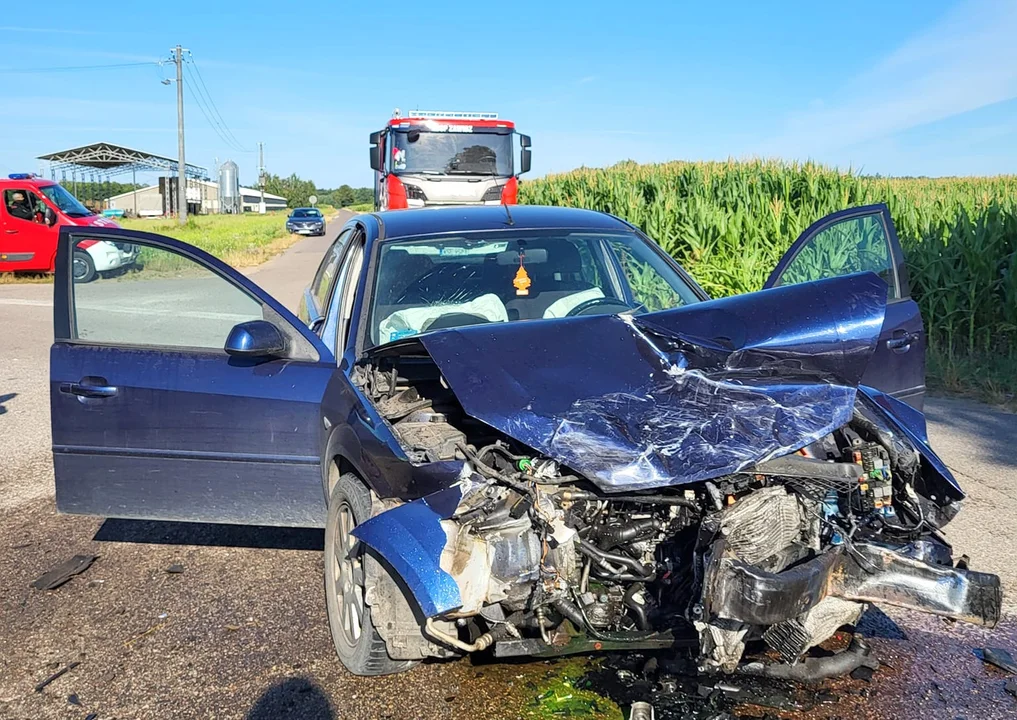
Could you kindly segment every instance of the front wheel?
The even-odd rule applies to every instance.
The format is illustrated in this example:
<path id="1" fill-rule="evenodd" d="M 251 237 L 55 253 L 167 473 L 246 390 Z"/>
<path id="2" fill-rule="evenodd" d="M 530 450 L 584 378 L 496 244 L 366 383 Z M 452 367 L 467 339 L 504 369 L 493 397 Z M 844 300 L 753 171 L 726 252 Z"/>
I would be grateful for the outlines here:
<path id="1" fill-rule="evenodd" d="M 72 269 L 74 282 L 85 283 L 91 282 L 96 276 L 96 269 L 93 261 L 87 252 L 78 250 L 73 253 Z"/>
<path id="2" fill-rule="evenodd" d="M 356 526 L 371 516 L 371 498 L 369 492 L 356 475 L 348 472 L 340 477 L 329 498 L 325 536 L 324 573 L 327 613 L 332 639 L 338 655 L 344 666 L 352 673 L 363 676 L 377 676 L 401 672 L 413 666 L 413 661 L 394 660 L 388 655 L 385 643 L 375 628 L 371 618 L 371 608 L 365 603 L 364 545 L 350 534 Z"/>

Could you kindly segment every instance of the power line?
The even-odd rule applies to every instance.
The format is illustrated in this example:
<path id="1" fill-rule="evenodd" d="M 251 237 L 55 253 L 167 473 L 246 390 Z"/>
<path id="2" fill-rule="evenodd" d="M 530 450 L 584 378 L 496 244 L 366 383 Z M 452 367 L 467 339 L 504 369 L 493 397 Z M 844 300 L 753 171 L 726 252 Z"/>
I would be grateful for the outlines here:
<path id="1" fill-rule="evenodd" d="M 238 151 L 247 153 L 252 151 L 244 148 L 242 143 L 239 141 L 226 122 L 219 111 L 205 83 L 199 67 L 194 59 L 193 53 L 189 52 L 190 65 L 194 67 L 194 73 L 198 79 L 198 83 L 203 91 L 208 104 L 211 109 L 214 116 L 218 118 L 219 123 L 225 132 L 232 140 Z"/>
<path id="2" fill-rule="evenodd" d="M 17 68 L 0 68 L 0 73 L 7 74 L 32 74 L 81 71 L 134 67 L 158 65 L 158 61 L 140 62 L 98 65 L 69 66 L 25 69 Z"/>
<path id="3" fill-rule="evenodd" d="M 222 141 L 235 150 L 239 152 L 247 152 L 225 132 L 212 114 L 206 103 L 206 101 L 201 94 L 200 88 L 196 90 L 197 86 L 194 82 L 194 74 L 190 71 L 190 67 L 185 64 L 188 74 L 192 81 L 186 85 L 188 91 L 206 120 Z"/>

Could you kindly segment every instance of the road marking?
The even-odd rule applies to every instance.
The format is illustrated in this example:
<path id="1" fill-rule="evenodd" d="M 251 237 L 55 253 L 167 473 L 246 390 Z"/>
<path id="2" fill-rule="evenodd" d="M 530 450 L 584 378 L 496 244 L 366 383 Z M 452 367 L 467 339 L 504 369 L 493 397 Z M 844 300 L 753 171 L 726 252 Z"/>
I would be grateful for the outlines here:
<path id="1" fill-rule="evenodd" d="M 32 300 L 16 298 L 0 298 L 0 305 L 30 306 L 37 307 L 52 307 L 53 304 L 51 300 Z"/>
<path id="2" fill-rule="evenodd" d="M 97 305 L 89 303 L 82 303 L 77 306 L 79 310 L 116 314 L 148 316 L 168 316 L 176 318 L 201 319 L 223 319 L 234 320 L 239 322 L 251 320 L 252 316 L 247 314 L 207 311 L 184 310 L 168 311 L 164 309 L 127 308 L 106 305 Z M 10 298 L 0 298 L 0 305 L 7 305 L 41 307 L 53 307 L 52 301 L 33 300 Z"/>

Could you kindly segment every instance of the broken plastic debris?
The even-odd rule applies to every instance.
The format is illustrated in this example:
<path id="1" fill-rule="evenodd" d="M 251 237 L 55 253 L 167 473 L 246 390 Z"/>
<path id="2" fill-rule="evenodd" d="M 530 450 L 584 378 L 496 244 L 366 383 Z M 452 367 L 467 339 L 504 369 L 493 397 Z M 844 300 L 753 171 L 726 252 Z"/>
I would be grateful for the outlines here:
<path id="1" fill-rule="evenodd" d="M 33 587 L 39 590 L 53 590 L 60 587 L 73 577 L 87 570 L 98 557 L 93 555 L 76 555 L 45 573 L 32 583 Z"/>
<path id="2" fill-rule="evenodd" d="M 1010 673 L 1017 674 L 1017 663 L 1010 652 L 1004 649 L 998 648 L 983 648 L 975 653 L 985 662 L 993 665 Z"/>
<path id="3" fill-rule="evenodd" d="M 182 564 L 176 563 L 169 566 L 166 570 L 167 573 L 172 574 L 179 574 L 184 572 L 184 567 Z"/>
<path id="4" fill-rule="evenodd" d="M 654 720 L 654 707 L 649 703 L 641 701 L 632 703 L 629 716 L 630 720 Z"/>

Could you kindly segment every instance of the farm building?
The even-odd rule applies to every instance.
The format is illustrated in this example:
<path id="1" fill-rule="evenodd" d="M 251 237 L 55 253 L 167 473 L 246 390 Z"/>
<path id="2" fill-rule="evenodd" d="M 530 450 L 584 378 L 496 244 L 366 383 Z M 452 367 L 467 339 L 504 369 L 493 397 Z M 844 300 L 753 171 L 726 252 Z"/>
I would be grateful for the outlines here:
<path id="1" fill-rule="evenodd" d="M 113 196 L 104 201 L 104 208 L 122 210 L 128 215 L 146 217 L 164 216 L 170 206 L 165 196 L 166 178 L 160 178 L 160 183 L 133 191 Z M 219 204 L 219 187 L 218 183 L 203 180 L 189 179 L 187 185 L 188 204 L 192 212 L 199 214 L 219 213 L 220 209 Z M 243 212 L 257 212 L 261 198 L 260 190 L 240 186 Z M 280 196 L 265 192 L 266 211 L 287 209 L 287 200 Z M 171 193 L 176 190 L 172 184 Z"/>

